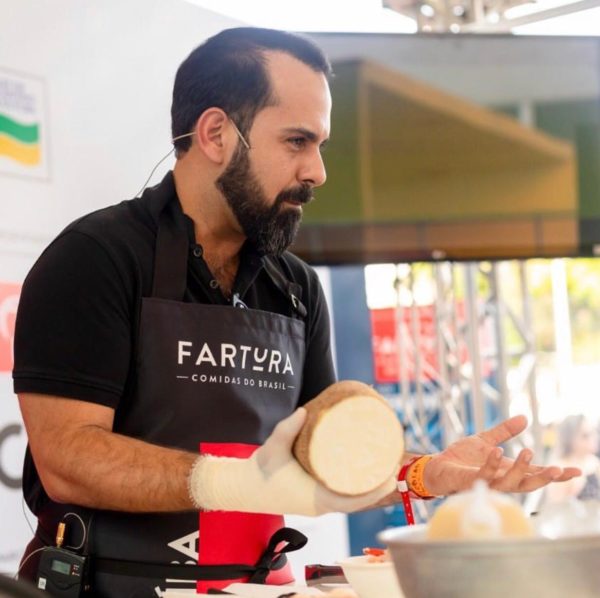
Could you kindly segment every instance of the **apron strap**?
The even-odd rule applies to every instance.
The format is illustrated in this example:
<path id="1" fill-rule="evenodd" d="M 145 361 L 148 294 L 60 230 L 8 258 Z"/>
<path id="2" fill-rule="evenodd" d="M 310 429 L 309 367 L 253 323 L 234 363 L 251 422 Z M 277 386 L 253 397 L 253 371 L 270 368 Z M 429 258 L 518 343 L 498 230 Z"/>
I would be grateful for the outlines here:
<path id="1" fill-rule="evenodd" d="M 287 561 L 284 553 L 291 552 L 298 550 L 305 546 L 308 540 L 306 536 L 300 532 L 291 528 L 284 527 L 280 529 L 271 536 L 268 546 L 256 565 L 256 570 L 249 579 L 249 583 L 253 583 L 264 584 L 270 571 L 281 568 Z M 279 565 L 280 560 L 283 564 Z"/>
<path id="2" fill-rule="evenodd" d="M 235 564 L 221 565 L 184 565 L 166 564 L 132 561 L 99 557 L 93 557 L 93 572 L 137 577 L 154 578 L 172 578 L 186 580 L 219 580 L 236 579 L 250 575 L 250 583 L 264 583 L 270 571 L 282 569 L 288 561 L 284 553 L 294 551 L 303 547 L 307 542 L 306 536 L 296 530 L 289 528 L 282 528 L 273 534 L 266 549 L 256 565 Z"/>
<path id="3" fill-rule="evenodd" d="M 300 319 L 304 319 L 307 315 L 307 309 L 301 301 L 302 293 L 302 286 L 287 279 L 281 270 L 281 267 L 273 256 L 265 255 L 263 259 L 265 269 L 275 285 L 291 302 L 294 314 Z"/>
<path id="4" fill-rule="evenodd" d="M 187 280 L 187 257 L 189 246 L 187 235 L 177 227 L 168 209 L 164 208 L 160 214 L 156 244 L 153 282 L 152 289 L 152 297 L 181 301 L 184 296 Z"/>
<path id="5" fill-rule="evenodd" d="M 191 581 L 202 580 L 214 581 L 228 579 L 235 579 L 247 576 L 254 572 L 255 568 L 249 565 L 236 564 L 224 565 L 182 565 L 142 562 L 100 557 L 93 557 L 93 573 L 99 573 L 137 577 L 162 579 L 171 578 Z"/>

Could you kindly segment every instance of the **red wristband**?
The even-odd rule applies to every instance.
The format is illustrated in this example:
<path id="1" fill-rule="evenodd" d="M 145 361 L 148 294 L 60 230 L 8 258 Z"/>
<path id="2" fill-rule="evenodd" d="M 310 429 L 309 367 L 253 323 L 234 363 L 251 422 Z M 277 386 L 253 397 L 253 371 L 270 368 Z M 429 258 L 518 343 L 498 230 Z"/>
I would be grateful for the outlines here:
<path id="1" fill-rule="evenodd" d="M 414 515 L 411 502 L 411 493 L 406 480 L 407 474 L 410 467 L 414 462 L 420 458 L 418 455 L 401 467 L 397 480 L 397 488 L 401 497 L 406 517 L 407 525 L 415 525 Z"/>
<path id="2" fill-rule="evenodd" d="M 412 491 L 407 482 L 407 477 L 411 466 L 417 461 L 424 457 L 424 455 L 420 455 L 415 457 L 414 457 L 404 465 L 401 467 L 397 480 L 397 488 L 400 494 L 405 512 L 407 524 L 410 525 L 415 525 L 414 515 L 411 502 L 411 498 L 417 498 L 423 500 L 427 500 L 435 497 L 430 495 L 422 496 Z"/>

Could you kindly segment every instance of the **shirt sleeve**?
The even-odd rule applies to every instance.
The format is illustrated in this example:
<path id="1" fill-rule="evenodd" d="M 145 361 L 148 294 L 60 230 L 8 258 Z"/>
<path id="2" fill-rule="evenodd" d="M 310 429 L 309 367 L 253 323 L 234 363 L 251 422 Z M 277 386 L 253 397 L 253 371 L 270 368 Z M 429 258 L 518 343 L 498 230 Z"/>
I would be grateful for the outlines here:
<path id="1" fill-rule="evenodd" d="M 83 400 L 115 408 L 124 390 L 130 366 L 132 330 L 132 293 L 128 293 L 125 280 L 116 263 L 98 240 L 88 234 L 76 231 L 68 231 L 59 236 L 46 250 L 35 264 L 24 282 L 18 309 L 15 334 L 14 392 L 19 393 L 39 393 Z"/>
<path id="2" fill-rule="evenodd" d="M 331 345 L 330 321 L 328 309 L 324 293 L 316 274 L 309 285 L 311 314 L 307 331 L 307 349 L 303 374 L 303 385 L 299 405 L 304 404 L 336 381 Z"/>

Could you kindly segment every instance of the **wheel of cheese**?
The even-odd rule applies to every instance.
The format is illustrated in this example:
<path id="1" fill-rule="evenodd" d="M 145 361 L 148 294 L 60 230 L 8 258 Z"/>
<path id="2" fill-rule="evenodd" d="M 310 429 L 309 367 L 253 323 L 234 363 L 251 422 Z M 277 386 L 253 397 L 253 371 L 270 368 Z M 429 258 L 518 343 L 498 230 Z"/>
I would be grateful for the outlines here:
<path id="1" fill-rule="evenodd" d="M 306 421 L 294 444 L 293 451 L 296 458 L 307 471 L 329 489 L 339 494 L 351 496 L 363 494 L 374 490 L 395 474 L 400 462 L 404 448 L 402 427 L 394 411 L 382 396 L 369 386 L 361 382 L 348 380 L 333 384 L 304 406 L 308 412 Z"/>

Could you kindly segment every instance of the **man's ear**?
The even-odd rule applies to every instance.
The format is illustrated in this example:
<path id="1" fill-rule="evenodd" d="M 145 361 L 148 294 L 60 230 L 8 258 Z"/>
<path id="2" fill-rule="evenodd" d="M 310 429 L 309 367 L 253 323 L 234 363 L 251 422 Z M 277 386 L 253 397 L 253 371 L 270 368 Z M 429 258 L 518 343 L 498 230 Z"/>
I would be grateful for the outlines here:
<path id="1" fill-rule="evenodd" d="M 224 111 L 219 108 L 209 108 L 203 112 L 196 122 L 195 129 L 195 138 L 199 148 L 209 159 L 217 164 L 223 163 L 229 156 L 231 149 L 227 147 L 227 128 L 228 118 Z"/>

